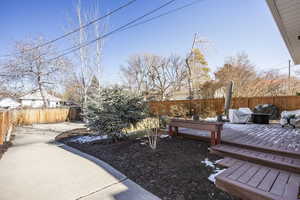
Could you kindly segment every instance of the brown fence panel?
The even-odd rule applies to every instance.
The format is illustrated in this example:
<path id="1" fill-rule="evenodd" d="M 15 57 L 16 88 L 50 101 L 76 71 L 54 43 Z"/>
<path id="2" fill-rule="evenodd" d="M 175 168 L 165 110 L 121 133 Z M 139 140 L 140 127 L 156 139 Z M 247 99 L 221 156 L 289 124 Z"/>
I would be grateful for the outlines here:
<path id="1" fill-rule="evenodd" d="M 68 121 L 69 120 L 69 116 L 70 108 L 46 108 L 42 109 L 28 109 L 18 110 L 16 115 L 17 115 L 16 120 L 18 123 L 16 124 L 23 125 L 28 125 L 36 123 L 52 123 Z"/>
<path id="2" fill-rule="evenodd" d="M 12 113 L 8 111 L 1 111 L 0 114 L 0 145 L 4 143 L 6 139 L 6 137 L 12 130 L 13 123 L 12 122 Z"/>
<path id="3" fill-rule="evenodd" d="M 0 126 L 1 124 L 0 131 L 0 144 L 3 144 L 5 135 L 4 128 L 5 125 L 4 120 L 4 112 L 0 112 Z"/>
<path id="4" fill-rule="evenodd" d="M 70 121 L 80 121 L 82 120 L 81 109 L 80 107 L 71 107 L 69 111 L 69 115 L 68 117 Z"/>
<path id="5" fill-rule="evenodd" d="M 30 125 L 36 123 L 51 123 L 62 122 L 67 121 L 80 120 L 80 112 L 81 112 L 79 108 L 44 108 L 46 109 L 38 108 L 34 109 L 24 109 L 18 110 L 0 111 L 0 145 L 5 142 L 5 138 L 9 135 L 15 125 Z"/>
<path id="6" fill-rule="evenodd" d="M 224 98 L 217 98 L 215 99 L 206 99 L 184 100 L 162 101 L 155 101 L 149 102 L 150 111 L 154 114 L 166 115 L 173 116 L 179 116 L 178 112 L 179 113 L 183 113 L 190 112 L 201 115 L 208 116 L 215 116 L 216 114 L 220 114 L 224 112 L 224 102 L 225 102 Z M 293 110 L 300 109 L 300 96 L 267 96 L 265 97 L 247 97 L 233 98 L 232 101 L 231 108 L 237 109 L 235 108 L 247 107 L 253 110 L 257 105 L 262 104 L 272 104 L 276 106 L 281 113 L 284 110 Z"/>

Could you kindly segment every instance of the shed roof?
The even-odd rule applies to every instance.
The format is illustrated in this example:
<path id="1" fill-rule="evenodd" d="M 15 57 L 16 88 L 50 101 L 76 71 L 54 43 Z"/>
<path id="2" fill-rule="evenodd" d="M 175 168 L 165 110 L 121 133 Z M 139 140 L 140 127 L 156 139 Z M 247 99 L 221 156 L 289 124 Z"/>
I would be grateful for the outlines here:
<path id="1" fill-rule="evenodd" d="M 34 91 L 36 92 L 30 93 L 19 98 L 22 100 L 43 100 L 43 99 L 39 91 Z M 49 94 L 50 93 L 44 92 L 45 94 L 45 98 L 50 101 L 63 101 L 59 98 L 54 96 Z"/>

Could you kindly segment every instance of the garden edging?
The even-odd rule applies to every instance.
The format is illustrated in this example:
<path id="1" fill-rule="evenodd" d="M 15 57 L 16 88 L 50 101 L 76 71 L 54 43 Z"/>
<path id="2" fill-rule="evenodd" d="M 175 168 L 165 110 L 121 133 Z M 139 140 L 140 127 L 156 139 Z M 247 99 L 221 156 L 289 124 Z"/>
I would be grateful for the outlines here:
<path id="1" fill-rule="evenodd" d="M 150 195 L 151 195 L 151 199 L 156 200 L 161 200 L 160 198 L 148 191 L 144 189 L 144 188 L 128 178 L 128 177 L 107 163 L 89 154 L 83 152 L 77 149 L 67 145 L 60 142 L 55 141 L 54 143 L 59 147 L 71 153 L 75 154 L 92 162 L 99 166 L 105 170 L 117 179 L 118 181 L 115 183 L 106 187 L 107 188 L 119 183 L 123 183 L 125 182 L 133 187 L 137 187 L 139 189 L 143 191 L 140 191 L 146 194 L 142 195 L 142 196 L 146 197 Z M 99 191 L 94 191 L 96 192 L 92 192 L 91 195 L 95 193 Z M 85 197 L 90 195 L 90 194 L 87 195 L 83 197 Z"/>

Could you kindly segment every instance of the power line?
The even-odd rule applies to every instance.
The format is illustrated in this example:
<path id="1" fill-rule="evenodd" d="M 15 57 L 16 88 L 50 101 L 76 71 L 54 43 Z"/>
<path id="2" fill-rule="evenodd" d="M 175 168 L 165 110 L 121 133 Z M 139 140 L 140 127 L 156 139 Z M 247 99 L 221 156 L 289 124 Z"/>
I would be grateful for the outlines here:
<path id="1" fill-rule="evenodd" d="M 195 1 L 194 1 L 188 4 L 186 4 L 180 7 L 178 7 L 174 9 L 168 11 L 156 16 L 150 18 L 146 20 L 142 21 L 138 23 L 136 23 L 130 26 L 126 27 L 121 30 L 118 31 L 124 31 L 137 26 L 142 25 L 149 22 L 159 18 L 173 13 L 179 11 L 183 9 L 191 6 L 197 3 L 199 3 L 205 0 L 197 0 Z M 73 47 L 75 46 L 71 47 L 64 50 L 62 51 L 67 51 L 73 49 L 71 48 L 75 48 Z"/>
<path id="2" fill-rule="evenodd" d="M 292 68 L 293 67 L 297 65 L 292 65 L 288 66 L 287 64 L 287 66 L 277 69 L 276 70 L 280 71 L 284 69 Z"/>
<path id="3" fill-rule="evenodd" d="M 103 36 L 98 37 L 95 39 L 88 42 L 84 44 L 77 45 L 70 48 L 68 49 L 72 49 L 55 57 L 48 60 L 48 62 L 54 60 L 71 53 L 80 49 L 83 47 L 87 46 L 97 41 L 115 33 L 119 31 L 121 31 L 126 28 L 126 27 L 131 25 L 140 20 L 152 14 L 165 7 L 174 2 L 175 2 L 175 0 L 171 0 L 166 3 L 152 10 L 141 16 L 136 18 L 133 20 L 129 22 L 124 25 L 120 26 L 120 27 L 115 29 L 112 31 L 103 35 Z"/>
<path id="4" fill-rule="evenodd" d="M 167 15 L 178 11 L 191 6 L 205 0 L 198 0 L 190 3 L 177 8 L 173 9 L 161 14 L 148 19 L 132 25 L 127 27 L 125 27 L 127 24 L 121 27 L 116 30 L 113 31 L 87 43 L 82 45 L 87 46 L 94 42 L 110 35 L 113 34 L 112 32 L 116 33 L 118 31 L 124 31 L 128 29 L 133 28 L 137 26 L 141 25 L 159 18 Z M 80 49 L 82 47 L 79 47 L 81 45 L 77 45 L 66 49 L 62 51 L 75 51 Z M 72 52 L 62 53 L 65 55 L 60 55 L 56 57 L 48 60 L 50 60 L 50 61 L 71 53 Z M 133 23 L 139 20 L 140 19 L 135 19 Z M 153 13 L 152 11 L 151 13 L 147 14 L 147 16 Z M 138 18 L 143 18 L 146 16 L 142 16 Z M 77 47 L 79 48 L 73 50 L 71 49 L 75 48 Z M 169 3 L 168 1 L 167 5 L 170 4 Z M 171 4 L 173 1 L 170 2 Z M 162 6 L 166 6 L 166 5 L 164 5 Z M 129 23 L 132 24 L 132 22 Z M 122 27 L 124 27 L 126 28 L 122 28 Z"/>
<path id="5" fill-rule="evenodd" d="M 36 46 L 29 49 L 24 50 L 23 52 L 30 51 L 50 44 L 62 39 L 87 27 L 115 13 L 137 1 L 138 0 L 132 0 L 127 3 L 115 9 L 110 12 L 107 13 L 107 14 L 97 18 L 75 29 L 63 35 L 51 40 L 44 43 Z M 12 54 L 8 54 L 4 55 L 1 55 L 0 57 L 5 57 L 12 56 Z"/>
<path id="6" fill-rule="evenodd" d="M 123 29 L 122 31 L 125 30 L 141 25 L 149 22 L 159 18 L 173 13 L 181 10 L 191 6 L 193 5 L 201 2 L 205 0 L 197 0 L 195 1 L 194 1 L 188 4 L 186 4 L 180 7 L 173 9 L 161 14 L 150 18 L 142 21 L 138 23 L 132 25 Z"/>
<path id="7" fill-rule="evenodd" d="M 190 3 L 184 5 L 168 11 L 156 16 L 150 18 L 140 22 L 124 28 L 118 31 L 121 31 L 119 32 L 127 30 L 131 28 L 133 28 L 137 26 L 142 25 L 149 22 L 159 18 L 173 13 L 179 11 L 183 9 L 191 6 L 197 3 L 199 3 L 205 0 L 197 0 L 195 1 L 194 1 Z M 73 46 L 73 47 L 68 48 L 62 51 L 68 51 L 76 47 L 77 46 Z"/>

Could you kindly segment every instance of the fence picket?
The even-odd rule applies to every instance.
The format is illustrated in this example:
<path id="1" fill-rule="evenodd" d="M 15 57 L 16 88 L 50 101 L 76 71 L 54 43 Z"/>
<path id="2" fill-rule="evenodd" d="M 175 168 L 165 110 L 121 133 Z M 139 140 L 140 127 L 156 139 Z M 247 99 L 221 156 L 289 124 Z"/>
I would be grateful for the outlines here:
<path id="1" fill-rule="evenodd" d="M 14 126 L 19 125 L 30 125 L 36 123 L 51 123 L 62 122 L 66 121 L 79 120 L 80 118 L 80 109 L 74 108 L 48 108 L 46 109 L 26 109 L 18 110 L 0 111 L 0 145 L 4 143 L 5 141 L 6 136 Z"/>
<path id="2" fill-rule="evenodd" d="M 225 98 L 217 98 L 215 99 L 205 99 L 183 100 L 161 101 L 153 101 L 149 102 L 150 111 L 154 114 L 167 115 L 172 116 L 172 109 L 176 106 L 185 109 L 189 110 L 190 109 L 195 110 L 199 112 L 206 112 L 208 110 L 214 114 L 220 114 L 224 112 L 224 106 Z M 250 109 L 254 109 L 255 106 L 259 104 L 272 104 L 276 106 L 279 110 L 280 113 L 284 110 L 293 110 L 300 109 L 300 96 L 267 96 L 265 97 L 245 97 L 233 98 L 231 108 L 249 107 Z"/>

